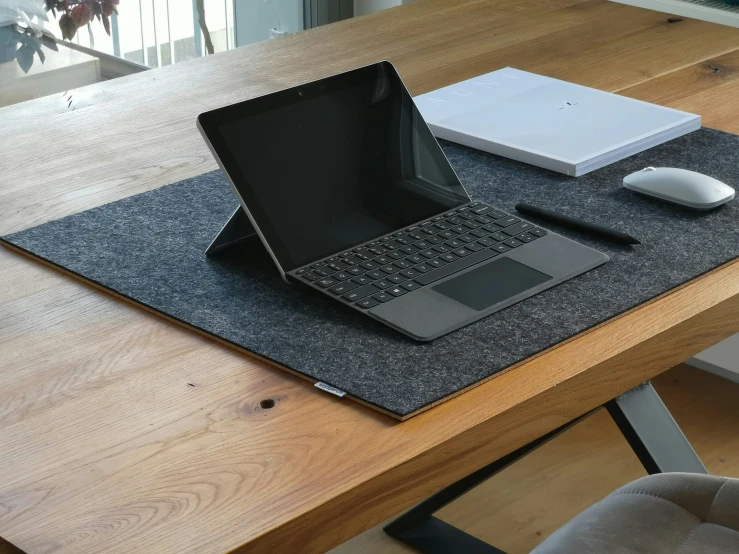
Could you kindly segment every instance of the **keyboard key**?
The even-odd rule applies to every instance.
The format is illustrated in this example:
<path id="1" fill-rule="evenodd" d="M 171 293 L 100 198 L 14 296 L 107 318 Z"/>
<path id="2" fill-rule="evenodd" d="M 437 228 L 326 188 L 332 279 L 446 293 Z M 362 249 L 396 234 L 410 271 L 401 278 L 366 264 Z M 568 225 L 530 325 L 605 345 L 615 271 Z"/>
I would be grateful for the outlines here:
<path id="1" fill-rule="evenodd" d="M 439 253 L 433 250 L 426 250 L 418 253 L 426 258 L 435 258 L 438 254 Z"/>
<path id="2" fill-rule="evenodd" d="M 355 304 L 365 309 L 368 309 L 378 305 L 380 302 L 370 297 L 371 298 L 366 298 L 359 301 Z"/>
<path id="3" fill-rule="evenodd" d="M 333 270 L 331 270 L 326 267 L 321 267 L 314 269 L 314 273 L 315 273 L 321 276 L 327 276 L 331 274 Z"/>
<path id="4" fill-rule="evenodd" d="M 496 218 L 490 217 L 487 215 L 482 215 L 484 216 L 479 216 L 475 218 L 475 220 L 483 225 L 485 225 L 493 222 Z"/>
<path id="5" fill-rule="evenodd" d="M 331 278 L 341 281 L 343 281 L 351 278 L 352 276 L 351 274 L 347 272 L 341 271 L 342 272 L 337 272 L 331 275 Z"/>
<path id="6" fill-rule="evenodd" d="M 382 246 L 375 246 L 377 247 L 370 248 L 369 251 L 374 254 L 377 255 L 381 255 L 386 253 L 390 251 Z"/>
<path id="7" fill-rule="evenodd" d="M 404 276 L 407 278 L 412 278 L 420 274 L 421 273 L 412 268 L 407 268 L 409 269 L 401 270 L 400 275 Z"/>
<path id="8" fill-rule="evenodd" d="M 356 283 L 350 282 L 352 281 L 348 281 L 331 287 L 329 290 L 337 295 L 341 295 L 354 289 L 360 286 Z"/>
<path id="9" fill-rule="evenodd" d="M 393 259 L 385 255 L 381 255 L 383 256 L 377 256 L 373 261 L 381 265 L 385 265 L 393 262 Z"/>
<path id="10" fill-rule="evenodd" d="M 547 231 L 539 228 L 529 229 L 528 233 L 537 237 L 542 237 L 546 235 Z"/>
<path id="11" fill-rule="evenodd" d="M 441 267 L 447 263 L 446 261 L 438 259 L 433 259 L 435 260 L 430 260 L 426 263 L 430 266 L 437 268 Z"/>
<path id="12" fill-rule="evenodd" d="M 298 276 L 305 274 L 308 270 L 308 268 L 301 268 L 295 271 L 296 275 L 300 275 Z"/>
<path id="13" fill-rule="evenodd" d="M 425 227 L 420 230 L 426 235 L 426 239 L 429 236 L 434 234 L 436 230 L 431 227 Z"/>
<path id="14" fill-rule="evenodd" d="M 324 266 L 322 265 L 326 265 L 322 262 L 318 262 L 311 265 L 311 268 L 315 269 Z"/>
<path id="15" fill-rule="evenodd" d="M 471 220 L 469 221 L 464 222 L 463 226 L 468 228 L 469 229 L 474 229 L 479 227 L 483 225 L 475 220 Z"/>
<path id="16" fill-rule="evenodd" d="M 431 236 L 426 239 L 426 242 L 428 242 L 433 245 L 439 244 L 439 243 L 443 242 L 443 239 L 437 236 Z"/>
<path id="17" fill-rule="evenodd" d="M 523 234 L 516 235 L 515 238 L 525 243 L 531 242 L 535 240 L 536 240 L 537 237 L 528 233 L 521 233 Z"/>
<path id="18" fill-rule="evenodd" d="M 427 235 L 419 231 L 413 231 L 415 232 L 408 233 L 408 235 L 416 240 L 423 240 L 425 237 Z"/>
<path id="19" fill-rule="evenodd" d="M 477 242 L 482 245 L 485 246 L 490 247 L 494 245 L 497 241 L 494 240 L 486 237 L 486 238 L 479 239 Z"/>
<path id="20" fill-rule="evenodd" d="M 457 240 L 466 243 L 475 241 L 476 239 L 475 237 L 469 234 L 462 234 L 464 235 L 460 235 L 455 239 Z"/>
<path id="21" fill-rule="evenodd" d="M 447 240 L 445 244 L 453 249 L 453 248 L 457 248 L 463 246 L 465 243 L 462 241 L 456 239 Z"/>
<path id="22" fill-rule="evenodd" d="M 345 257 L 349 256 L 350 252 L 343 252 L 338 255 L 339 258 L 347 258 Z"/>
<path id="23" fill-rule="evenodd" d="M 365 269 L 359 266 L 354 266 L 349 268 L 345 271 L 353 275 L 360 275 L 366 271 Z"/>
<path id="24" fill-rule="evenodd" d="M 490 238 L 496 241 L 500 242 L 505 240 L 509 237 L 508 236 L 500 232 L 495 232 L 491 234 L 490 233 Z"/>
<path id="25" fill-rule="evenodd" d="M 415 290 L 421 287 L 421 285 L 420 285 L 414 281 L 409 280 L 402 284 L 401 285 L 402 288 L 404 288 L 409 291 Z"/>
<path id="26" fill-rule="evenodd" d="M 422 263 L 426 260 L 426 258 L 422 256 L 415 254 L 417 255 L 410 256 L 406 258 L 407 260 L 408 261 L 415 265 L 415 264 Z"/>
<path id="27" fill-rule="evenodd" d="M 475 252 L 483 249 L 484 247 L 480 244 L 476 242 L 472 242 L 465 245 L 465 248 L 473 252 Z"/>
<path id="28" fill-rule="evenodd" d="M 371 271 L 366 274 L 366 276 L 373 280 L 376 280 L 384 278 L 386 274 L 384 272 L 377 270 L 379 269 L 374 269 L 376 270 Z"/>
<path id="29" fill-rule="evenodd" d="M 399 249 L 401 251 L 407 254 L 412 254 L 418 251 L 418 249 L 412 245 L 407 245 Z"/>
<path id="30" fill-rule="evenodd" d="M 379 302 L 385 302 L 390 300 L 394 297 L 393 296 L 385 292 L 381 292 L 379 293 L 374 295 L 371 297 Z"/>
<path id="31" fill-rule="evenodd" d="M 428 221 L 424 221 L 426 222 L 421 223 L 420 227 L 423 228 L 433 224 L 431 220 Z"/>
<path id="32" fill-rule="evenodd" d="M 362 250 L 360 251 L 355 253 L 355 256 L 361 259 L 362 260 L 368 260 L 372 258 L 373 254 L 367 250 Z"/>
<path id="33" fill-rule="evenodd" d="M 454 233 L 461 234 L 466 233 L 468 229 L 462 225 L 458 225 L 460 226 L 455 226 L 450 228 L 450 230 L 456 232 Z"/>
<path id="34" fill-rule="evenodd" d="M 446 239 L 451 239 L 455 237 L 458 233 L 455 232 L 450 229 L 446 230 L 439 233 L 438 232 L 438 236 L 443 238 Z"/>
<path id="35" fill-rule="evenodd" d="M 395 273 L 399 270 L 393 265 L 387 264 L 378 269 L 380 269 L 386 273 L 389 274 Z"/>
<path id="36" fill-rule="evenodd" d="M 471 209 L 470 211 L 478 215 L 484 214 L 491 211 L 493 209 L 489 206 L 483 205 L 481 205 Z"/>
<path id="37" fill-rule="evenodd" d="M 329 262 L 328 267 L 335 271 L 340 271 L 348 267 L 350 267 L 346 264 L 341 261 L 336 261 L 331 263 L 330 264 Z"/>
<path id="38" fill-rule="evenodd" d="M 395 297 L 397 297 L 407 293 L 408 291 L 400 286 L 396 286 L 385 291 Z"/>
<path id="39" fill-rule="evenodd" d="M 455 254 L 460 257 L 464 257 L 473 253 L 469 250 L 465 248 L 459 248 L 452 251 Z"/>
<path id="40" fill-rule="evenodd" d="M 373 282 L 375 283 L 372 284 L 381 289 L 385 289 L 390 287 L 397 283 L 394 279 L 392 278 L 396 276 L 392 276 L 385 279 L 383 279 Z M 401 281 L 403 280 L 401 277 Z"/>
<path id="41" fill-rule="evenodd" d="M 425 250 L 433 246 L 432 244 L 425 240 L 421 241 L 418 241 L 413 245 L 422 250 Z"/>
<path id="42" fill-rule="evenodd" d="M 402 235 L 403 236 L 394 237 L 396 238 L 394 240 L 398 243 L 402 245 L 408 245 L 412 243 L 414 239 L 412 239 L 406 235 Z"/>
<path id="43" fill-rule="evenodd" d="M 350 265 L 354 265 L 359 264 L 362 260 L 356 256 L 352 255 L 347 257 L 342 261 Z"/>
<path id="44" fill-rule="evenodd" d="M 394 250 L 402 246 L 402 244 L 393 240 L 389 240 L 383 244 L 384 247 L 390 250 Z"/>
<path id="45" fill-rule="evenodd" d="M 381 287 L 383 288 L 387 288 L 394 285 L 401 283 L 409 278 L 405 276 L 401 272 L 400 274 L 396 274 L 389 277 L 388 278 L 387 280 L 393 282 L 387 286 L 389 287 Z M 411 271 L 409 270 L 411 269 L 407 270 L 405 271 Z"/>
<path id="46" fill-rule="evenodd" d="M 379 264 L 371 260 L 367 260 L 369 261 L 362 262 L 359 266 L 367 270 L 371 270 L 375 269 L 380 266 L 379 265 Z"/>
<path id="47" fill-rule="evenodd" d="M 379 289 L 372 284 L 368 284 L 355 289 L 343 295 L 343 298 L 351 302 L 358 300 L 371 295 L 379 291 Z"/>
<path id="48" fill-rule="evenodd" d="M 463 220 L 456 216 L 451 216 L 453 217 L 449 217 L 444 221 L 448 224 L 453 226 L 456 225 L 461 225 L 463 221 Z"/>
<path id="49" fill-rule="evenodd" d="M 434 246 L 432 249 L 440 253 L 443 253 L 451 251 L 451 248 L 447 246 L 445 244 L 441 244 Z"/>
<path id="50" fill-rule="evenodd" d="M 517 218 L 512 216 L 506 216 L 506 217 L 496 220 L 494 223 L 500 227 L 507 227 L 514 224 L 519 222 L 521 220 Z"/>
<path id="51" fill-rule="evenodd" d="M 502 253 L 506 252 L 510 250 L 510 247 L 502 243 L 496 243 L 491 249 L 497 252 Z"/>
<path id="52" fill-rule="evenodd" d="M 420 273 L 424 273 L 433 269 L 433 267 L 427 264 L 420 264 L 413 266 L 414 270 Z"/>
<path id="53" fill-rule="evenodd" d="M 470 212 L 461 213 L 457 216 L 461 219 L 466 220 L 470 220 L 475 218 L 476 214 L 473 214 L 470 210 Z"/>
<path id="54" fill-rule="evenodd" d="M 405 260 L 399 260 L 395 262 L 394 261 L 394 265 L 398 267 L 400 269 L 405 269 L 411 267 L 412 264 Z"/>
<path id="55" fill-rule="evenodd" d="M 302 278 L 310 282 L 314 281 L 320 278 L 321 276 L 312 272 L 302 275 Z"/>
<path id="56" fill-rule="evenodd" d="M 471 230 L 470 234 L 478 238 L 482 238 L 487 236 L 489 233 L 487 230 L 478 228 L 479 229 Z"/>
<path id="57" fill-rule="evenodd" d="M 394 260 L 398 260 L 402 259 L 405 255 L 405 253 L 398 251 L 400 250 L 395 250 L 388 253 L 387 256 Z"/>
<path id="58" fill-rule="evenodd" d="M 524 244 L 523 242 L 515 238 L 510 238 L 502 242 L 504 244 L 512 248 L 515 248 Z"/>
<path id="59" fill-rule="evenodd" d="M 438 258 L 448 262 L 453 262 L 459 259 L 460 258 L 451 252 L 448 253 L 443 254 Z"/>
<path id="60" fill-rule="evenodd" d="M 436 223 L 435 222 L 434 227 L 440 230 L 445 230 L 449 228 L 449 226 L 446 222 L 440 221 Z"/>
<path id="61" fill-rule="evenodd" d="M 372 279 L 366 276 L 360 276 L 352 279 L 352 281 L 361 285 L 367 284 L 372 282 Z"/>
<path id="62" fill-rule="evenodd" d="M 333 279 L 326 277 L 315 282 L 321 287 L 326 288 L 334 285 L 337 284 L 337 281 Z"/>
<path id="63" fill-rule="evenodd" d="M 450 263 L 443 267 L 418 276 L 414 280 L 421 285 L 425 285 L 457 272 L 488 259 L 496 256 L 497 254 L 489 249 L 485 249 L 464 258 L 456 258 L 456 261 Z"/>
<path id="64" fill-rule="evenodd" d="M 523 232 L 525 232 L 534 227 L 532 224 L 522 221 L 507 227 L 502 230 L 502 232 L 510 236 L 514 236 Z"/>

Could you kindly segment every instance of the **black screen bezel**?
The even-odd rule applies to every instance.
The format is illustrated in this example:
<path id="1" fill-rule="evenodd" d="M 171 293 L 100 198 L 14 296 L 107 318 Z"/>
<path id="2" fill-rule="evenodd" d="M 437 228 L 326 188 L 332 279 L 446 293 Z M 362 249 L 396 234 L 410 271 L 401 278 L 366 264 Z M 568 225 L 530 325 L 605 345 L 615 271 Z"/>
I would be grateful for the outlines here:
<path id="1" fill-rule="evenodd" d="M 402 88 L 401 94 L 411 97 L 391 62 L 383 61 L 346 72 L 251 99 L 235 104 L 202 113 L 197 118 L 197 124 L 209 144 L 214 155 L 231 182 L 253 224 L 268 246 L 275 261 L 284 274 L 301 266 L 294 264 L 290 255 L 271 223 L 270 219 L 241 170 L 238 163 L 231 154 L 219 130 L 221 125 L 270 110 L 287 106 L 371 80 L 376 80 L 379 71 L 385 71 L 393 74 L 401 84 Z M 437 142 L 436 146 L 443 157 L 446 158 Z"/>

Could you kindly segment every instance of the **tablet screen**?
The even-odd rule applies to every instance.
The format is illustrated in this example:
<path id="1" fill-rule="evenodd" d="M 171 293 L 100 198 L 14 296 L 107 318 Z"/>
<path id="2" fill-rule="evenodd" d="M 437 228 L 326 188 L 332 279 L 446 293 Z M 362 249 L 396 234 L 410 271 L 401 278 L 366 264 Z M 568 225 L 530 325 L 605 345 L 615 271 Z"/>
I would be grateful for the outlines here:
<path id="1" fill-rule="evenodd" d="M 288 271 L 367 241 L 468 202 L 469 198 L 391 64 L 384 62 L 203 114 L 199 119 L 202 129 L 284 271 Z"/>

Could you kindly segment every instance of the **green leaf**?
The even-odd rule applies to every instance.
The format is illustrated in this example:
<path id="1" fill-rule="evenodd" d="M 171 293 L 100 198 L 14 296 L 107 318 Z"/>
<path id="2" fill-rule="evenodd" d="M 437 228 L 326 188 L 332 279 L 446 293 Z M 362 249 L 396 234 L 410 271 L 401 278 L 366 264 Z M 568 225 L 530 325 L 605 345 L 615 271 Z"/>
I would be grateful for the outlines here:
<path id="1" fill-rule="evenodd" d="M 28 73 L 33 64 L 35 50 L 31 47 L 27 45 L 23 45 L 17 50 L 16 55 L 17 62 L 24 73 Z"/>
<path id="2" fill-rule="evenodd" d="M 36 52 L 37 53 L 42 64 L 45 62 L 45 53 L 44 53 L 42 48 L 38 48 Z"/>
<path id="3" fill-rule="evenodd" d="M 53 37 L 45 32 L 40 38 L 40 40 L 43 45 L 51 50 L 58 52 L 58 48 L 56 42 Z"/>
<path id="4" fill-rule="evenodd" d="M 111 33 L 109 18 L 107 15 L 103 15 L 102 20 L 103 25 L 105 30 L 108 35 L 109 37 Z"/>
<path id="5" fill-rule="evenodd" d="M 59 20 L 59 26 L 62 32 L 63 39 L 71 40 L 75 35 L 77 30 L 77 26 L 69 14 L 64 14 Z"/>

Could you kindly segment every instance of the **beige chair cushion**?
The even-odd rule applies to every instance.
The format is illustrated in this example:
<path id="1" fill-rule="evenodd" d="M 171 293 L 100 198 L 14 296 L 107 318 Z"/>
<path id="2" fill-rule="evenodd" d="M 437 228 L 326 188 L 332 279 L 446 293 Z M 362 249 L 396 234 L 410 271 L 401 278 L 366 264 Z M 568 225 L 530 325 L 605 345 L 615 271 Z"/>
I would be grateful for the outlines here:
<path id="1" fill-rule="evenodd" d="M 530 554 L 739 554 L 739 480 L 699 474 L 668 473 L 646 477 L 621 488 L 573 519 L 536 548 Z"/>

